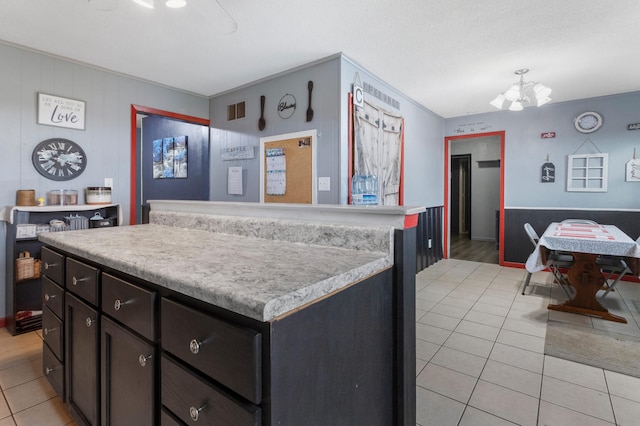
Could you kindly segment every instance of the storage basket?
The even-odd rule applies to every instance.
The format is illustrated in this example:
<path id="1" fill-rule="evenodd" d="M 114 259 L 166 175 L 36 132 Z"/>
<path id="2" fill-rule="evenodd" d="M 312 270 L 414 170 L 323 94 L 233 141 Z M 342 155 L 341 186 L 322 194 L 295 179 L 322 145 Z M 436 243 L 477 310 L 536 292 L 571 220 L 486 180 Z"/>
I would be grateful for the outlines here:
<path id="1" fill-rule="evenodd" d="M 26 280 L 40 277 L 41 269 L 41 260 L 30 257 L 30 252 L 20 252 L 19 257 L 16 261 L 16 281 Z"/>

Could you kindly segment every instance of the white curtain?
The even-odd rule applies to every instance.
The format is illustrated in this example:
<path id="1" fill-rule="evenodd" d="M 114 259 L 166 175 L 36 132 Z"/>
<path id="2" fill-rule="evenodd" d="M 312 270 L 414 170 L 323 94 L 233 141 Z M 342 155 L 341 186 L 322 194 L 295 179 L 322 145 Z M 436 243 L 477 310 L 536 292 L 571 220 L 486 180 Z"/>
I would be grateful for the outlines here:
<path id="1" fill-rule="evenodd" d="M 355 135 L 354 148 L 354 175 L 375 175 L 378 179 L 379 204 L 384 205 L 395 206 L 399 205 L 399 196 L 401 172 L 400 166 L 402 135 L 402 117 L 384 110 L 365 101 L 363 109 L 356 107 L 354 111 L 354 131 Z"/>

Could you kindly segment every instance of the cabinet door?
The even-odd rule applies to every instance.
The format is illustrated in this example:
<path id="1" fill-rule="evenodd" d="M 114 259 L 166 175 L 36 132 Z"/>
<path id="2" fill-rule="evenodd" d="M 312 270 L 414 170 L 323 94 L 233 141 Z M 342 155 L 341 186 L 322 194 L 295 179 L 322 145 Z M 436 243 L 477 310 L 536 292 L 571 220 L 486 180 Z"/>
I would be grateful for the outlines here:
<path id="1" fill-rule="evenodd" d="M 156 358 L 153 346 L 107 318 L 103 315 L 102 322 L 101 367 L 102 381 L 102 425 L 134 425 L 139 426 L 155 424 L 156 407 L 154 391 L 155 387 L 155 372 Z"/>
<path id="2" fill-rule="evenodd" d="M 65 302 L 66 308 L 65 322 L 66 350 L 65 368 L 67 377 L 67 400 L 71 409 L 71 413 L 81 419 L 78 423 L 85 423 L 91 425 L 99 425 L 99 353 L 98 349 L 99 341 L 99 331 L 98 312 L 69 293 L 67 293 Z"/>

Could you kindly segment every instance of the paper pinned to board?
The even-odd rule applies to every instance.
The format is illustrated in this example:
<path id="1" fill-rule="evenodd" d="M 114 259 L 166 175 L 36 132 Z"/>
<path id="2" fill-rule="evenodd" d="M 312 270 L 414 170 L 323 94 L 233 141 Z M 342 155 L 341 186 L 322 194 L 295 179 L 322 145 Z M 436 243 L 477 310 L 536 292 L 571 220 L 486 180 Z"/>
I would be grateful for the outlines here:
<path id="1" fill-rule="evenodd" d="M 242 195 L 243 193 L 242 167 L 238 166 L 228 167 L 228 186 L 227 190 L 228 194 L 233 195 Z"/>

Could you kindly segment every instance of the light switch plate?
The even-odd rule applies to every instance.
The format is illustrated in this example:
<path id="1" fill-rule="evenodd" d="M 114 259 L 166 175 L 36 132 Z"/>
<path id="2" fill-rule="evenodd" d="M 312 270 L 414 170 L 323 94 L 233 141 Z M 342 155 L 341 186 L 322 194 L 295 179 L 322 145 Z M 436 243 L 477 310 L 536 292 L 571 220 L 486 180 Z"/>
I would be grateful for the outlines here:
<path id="1" fill-rule="evenodd" d="M 104 186 L 107 187 L 114 189 L 113 188 L 113 178 L 105 178 L 104 181 Z"/>
<path id="2" fill-rule="evenodd" d="M 319 177 L 318 180 L 318 190 L 321 191 L 330 191 L 330 177 Z"/>

